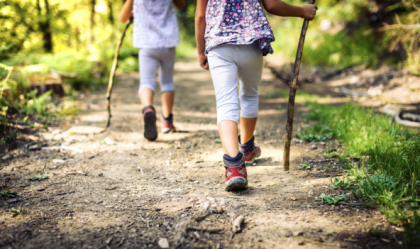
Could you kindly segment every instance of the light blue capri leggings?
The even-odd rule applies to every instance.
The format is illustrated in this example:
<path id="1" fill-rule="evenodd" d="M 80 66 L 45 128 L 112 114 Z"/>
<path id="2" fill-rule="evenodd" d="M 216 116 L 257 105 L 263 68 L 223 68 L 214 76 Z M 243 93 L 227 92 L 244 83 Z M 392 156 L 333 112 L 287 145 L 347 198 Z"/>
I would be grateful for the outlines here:
<path id="1" fill-rule="evenodd" d="M 257 117 L 258 111 L 259 93 L 258 88 L 261 81 L 263 62 L 263 58 L 261 50 L 257 43 L 249 45 L 222 45 L 211 49 L 208 54 L 208 59 L 209 67 L 215 91 L 217 108 L 217 123 L 227 119 L 239 123 L 239 105 L 241 111 L 240 116 L 246 118 L 253 118 Z M 238 81 L 239 83 L 239 94 L 238 91 Z"/>
<path id="2" fill-rule="evenodd" d="M 159 80 L 161 92 L 174 92 L 173 75 L 176 52 L 175 47 L 172 48 L 163 48 L 153 49 L 141 48 L 139 52 L 139 63 L 140 79 L 140 83 L 139 94 L 142 89 L 146 88 L 150 89 L 154 92 L 155 91 L 156 77 L 156 69 L 159 63 Z"/>

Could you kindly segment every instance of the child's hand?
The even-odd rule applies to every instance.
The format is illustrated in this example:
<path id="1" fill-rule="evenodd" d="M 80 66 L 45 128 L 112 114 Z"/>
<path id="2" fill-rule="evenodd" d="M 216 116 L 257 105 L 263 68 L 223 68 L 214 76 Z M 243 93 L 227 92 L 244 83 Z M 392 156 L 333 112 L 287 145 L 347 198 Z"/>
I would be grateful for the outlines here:
<path id="1" fill-rule="evenodd" d="M 199 54 L 199 61 L 200 67 L 206 70 L 209 70 L 208 59 L 207 61 L 207 56 L 203 54 Z"/>
<path id="2" fill-rule="evenodd" d="M 303 6 L 302 4 L 303 13 L 302 18 L 309 20 L 311 20 L 315 17 L 316 13 L 316 10 L 319 8 L 315 5 L 313 4 L 304 4 Z"/>

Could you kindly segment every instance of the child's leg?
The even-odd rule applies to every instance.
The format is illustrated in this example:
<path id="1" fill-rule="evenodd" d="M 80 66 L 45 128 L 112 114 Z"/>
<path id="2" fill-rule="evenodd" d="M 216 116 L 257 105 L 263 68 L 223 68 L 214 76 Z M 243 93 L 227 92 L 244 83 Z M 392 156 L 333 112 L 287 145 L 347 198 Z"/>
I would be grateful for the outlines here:
<path id="1" fill-rule="evenodd" d="M 164 117 L 168 117 L 172 113 L 174 101 L 174 84 L 173 79 L 174 65 L 176 56 L 176 52 L 175 48 L 165 48 L 161 50 L 159 56 L 159 61 L 160 65 L 159 74 L 161 91 L 162 103 L 162 113 Z"/>
<path id="2" fill-rule="evenodd" d="M 139 95 L 141 104 L 143 108 L 149 106 L 153 105 L 154 92 L 155 86 L 156 70 L 158 63 L 158 61 L 153 55 L 154 50 L 148 49 L 140 49 L 139 54 L 139 60 L 140 82 Z"/>
<path id="3" fill-rule="evenodd" d="M 168 133 L 176 130 L 173 124 L 173 117 L 172 113 L 174 102 L 174 92 L 173 75 L 176 52 L 175 48 L 165 48 L 160 50 L 159 57 L 159 61 L 160 65 L 159 74 L 161 91 L 162 111 L 161 124 L 161 128 L 163 133 Z"/>
<path id="4" fill-rule="evenodd" d="M 236 122 L 235 121 L 227 120 L 222 120 L 218 125 L 219 134 L 221 139 L 223 148 L 225 153 L 226 154 L 233 158 L 234 157 L 239 153 L 238 138 L 238 126 Z"/>
<path id="5" fill-rule="evenodd" d="M 225 189 L 228 191 L 245 189 L 248 183 L 244 156 L 239 152 L 238 139 L 238 128 L 237 124 L 239 120 L 239 107 L 237 89 L 237 75 L 238 69 L 235 61 L 238 51 L 237 46 L 231 45 L 224 45 L 226 46 L 217 47 L 211 50 L 208 56 L 208 61 L 216 96 L 217 112 L 218 128 L 220 136 L 225 153 L 223 157 L 223 162 L 225 169 Z"/>
<path id="6" fill-rule="evenodd" d="M 149 140 L 155 140 L 157 137 L 156 117 L 155 110 L 153 107 L 153 102 L 155 82 L 156 70 L 157 65 L 158 61 L 154 56 L 155 50 L 151 49 L 140 49 L 139 54 L 140 85 L 139 92 L 140 100 L 143 108 L 144 132 L 144 137 Z"/>
<path id="7" fill-rule="evenodd" d="M 245 118 L 241 116 L 240 119 L 241 135 L 241 139 L 240 143 L 243 144 L 244 144 L 251 140 L 254 135 L 254 131 L 256 126 L 257 118 Z"/>
<path id="8" fill-rule="evenodd" d="M 237 66 L 234 60 L 234 51 L 235 46 L 222 46 L 213 49 L 209 54 L 208 59 L 216 97 L 217 113 L 217 119 L 219 134 L 221 139 L 225 154 L 231 157 L 235 157 L 239 153 L 238 140 L 238 129 L 237 124 L 239 120 L 239 107 L 237 89 Z"/>
<path id="9" fill-rule="evenodd" d="M 258 144 L 254 140 L 254 132 L 256 125 L 258 112 L 259 94 L 258 88 L 261 80 L 263 61 L 260 48 L 255 42 L 253 45 L 246 47 L 246 53 L 242 54 L 243 58 L 239 58 L 238 63 L 238 72 L 240 81 L 239 84 L 240 86 L 239 95 L 241 110 L 241 115 L 240 119 L 241 127 L 240 145 L 239 148 L 243 155 L 247 164 L 252 164 L 256 158 L 261 155 L 261 150 Z"/>
<path id="10" fill-rule="evenodd" d="M 140 101 L 142 106 L 144 107 L 153 105 L 154 93 L 150 88 L 144 88 L 139 91 L 139 93 Z"/>
<path id="11" fill-rule="evenodd" d="M 164 117 L 169 117 L 172 113 L 174 101 L 174 91 L 170 92 L 162 92 L 161 96 L 162 102 L 162 113 Z"/>
<path id="12" fill-rule="evenodd" d="M 239 84 L 239 95 L 241 110 L 241 143 L 244 144 L 252 139 L 257 120 L 259 99 L 259 85 L 261 81 L 263 63 L 263 59 L 260 48 L 254 43 L 253 45 L 247 47 L 247 53 L 243 53 L 243 58 L 238 58 L 238 73 L 240 81 Z"/>

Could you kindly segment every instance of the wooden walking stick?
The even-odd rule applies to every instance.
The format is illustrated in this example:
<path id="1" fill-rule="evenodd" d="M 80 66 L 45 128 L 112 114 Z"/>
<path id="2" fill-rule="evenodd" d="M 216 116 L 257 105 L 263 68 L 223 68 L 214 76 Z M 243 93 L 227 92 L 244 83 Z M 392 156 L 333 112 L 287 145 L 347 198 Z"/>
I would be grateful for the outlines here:
<path id="1" fill-rule="evenodd" d="M 290 157 L 290 147 L 292 135 L 294 114 L 295 95 L 298 88 L 299 87 L 297 83 L 300 66 L 301 62 L 302 54 L 307 28 L 308 28 L 309 20 L 304 20 L 300 36 L 296 57 L 294 66 L 293 71 L 293 79 L 291 83 L 289 83 L 289 92 L 288 111 L 286 127 L 286 133 L 284 139 L 283 165 L 285 171 L 289 171 Z M 314 4 L 316 0 L 309 0 L 310 4 Z"/>
<path id="2" fill-rule="evenodd" d="M 112 89 L 114 80 L 114 77 L 118 62 L 118 58 L 120 49 L 127 30 L 131 24 L 134 18 L 130 18 L 129 22 L 127 23 L 119 41 L 119 43 L 117 44 L 114 56 L 113 63 L 110 73 L 109 81 L 107 91 L 106 97 L 107 103 L 108 118 L 105 130 L 109 128 L 112 115 L 111 114 L 111 105 L 110 107 Z"/>

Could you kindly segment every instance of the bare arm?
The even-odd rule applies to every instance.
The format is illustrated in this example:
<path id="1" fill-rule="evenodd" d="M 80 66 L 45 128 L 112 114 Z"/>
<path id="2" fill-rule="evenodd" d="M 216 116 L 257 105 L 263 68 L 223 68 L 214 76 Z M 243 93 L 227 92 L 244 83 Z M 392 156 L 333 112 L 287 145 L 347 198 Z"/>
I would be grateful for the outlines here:
<path id="1" fill-rule="evenodd" d="M 206 25 L 206 9 L 208 0 L 197 0 L 197 4 L 195 18 L 195 34 L 197 46 L 197 50 L 199 58 L 199 63 L 202 68 L 208 70 L 209 68 L 207 60 L 207 56 L 205 54 L 205 41 L 204 37 Z"/>
<path id="2" fill-rule="evenodd" d="M 178 10 L 184 10 L 186 7 L 185 1 L 183 0 L 173 0 L 174 4 Z"/>
<path id="3" fill-rule="evenodd" d="M 316 14 L 317 6 L 312 4 L 305 4 L 300 7 L 301 6 L 296 6 L 288 4 L 280 0 L 262 0 L 265 9 L 270 13 L 274 15 L 281 16 L 289 16 L 305 18 L 305 19 L 312 20 Z"/>
<path id="4" fill-rule="evenodd" d="M 129 20 L 133 15 L 132 10 L 133 0 L 126 0 L 121 11 L 119 16 L 119 20 L 122 22 L 128 22 Z"/>

